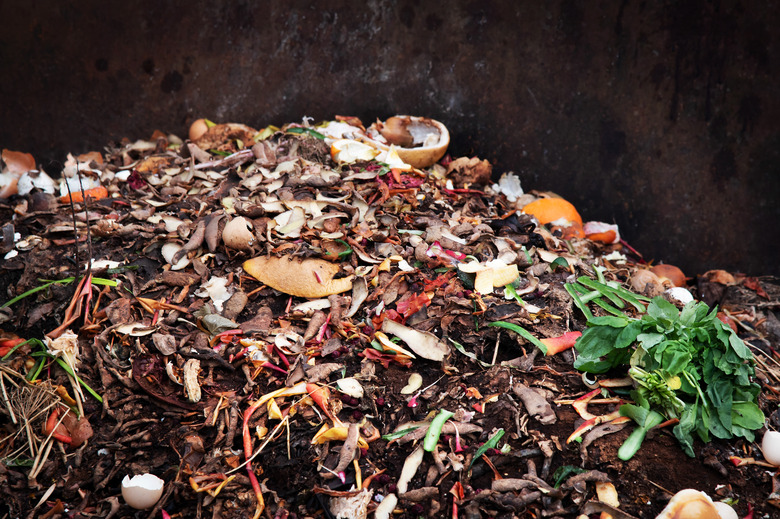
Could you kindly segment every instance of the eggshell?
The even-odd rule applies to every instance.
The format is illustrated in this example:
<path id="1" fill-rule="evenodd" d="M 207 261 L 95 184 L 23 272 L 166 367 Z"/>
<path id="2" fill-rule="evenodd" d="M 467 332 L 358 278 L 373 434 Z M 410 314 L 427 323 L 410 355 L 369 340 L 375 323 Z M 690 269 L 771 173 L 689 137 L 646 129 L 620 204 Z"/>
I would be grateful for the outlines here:
<path id="1" fill-rule="evenodd" d="M 175 255 L 183 246 L 173 242 L 168 242 L 163 245 L 161 249 L 161 254 L 166 261 L 170 264 L 172 260 Z M 190 263 L 190 259 L 185 256 L 179 260 L 176 264 L 171 267 L 172 270 L 180 270 L 187 267 Z"/>
<path id="2" fill-rule="evenodd" d="M 18 194 L 25 195 L 31 192 L 36 187 L 46 193 L 53 194 L 56 192 L 56 186 L 54 181 L 45 171 L 39 170 L 31 170 L 21 175 L 17 183 Z"/>
<path id="3" fill-rule="evenodd" d="M 714 505 L 719 514 L 720 519 L 739 519 L 739 518 L 736 512 L 731 506 L 726 503 L 722 502 L 714 502 Z"/>
<path id="4" fill-rule="evenodd" d="M 205 134 L 208 129 L 208 125 L 206 124 L 205 119 L 200 118 L 194 121 L 191 125 L 189 129 L 189 139 L 193 141 L 197 140 L 200 137 Z"/>
<path id="5" fill-rule="evenodd" d="M 253 228 L 251 221 L 243 217 L 236 217 L 229 221 L 225 226 L 222 233 L 222 238 L 226 246 L 232 249 L 246 251 L 251 250 L 256 238 L 251 230 Z"/>
<path id="6" fill-rule="evenodd" d="M 123 480 L 121 489 L 123 498 L 128 505 L 137 509 L 146 509 L 151 507 L 159 500 L 162 495 L 164 486 L 164 481 L 153 474 L 148 474 L 137 475 L 132 478 L 126 475 Z"/>
<path id="7" fill-rule="evenodd" d="M 711 499 L 706 493 L 691 489 L 684 489 L 675 494 L 661 513 L 655 519 L 718 519 L 719 515 L 717 509 Z"/>
<path id="8" fill-rule="evenodd" d="M 774 431 L 767 431 L 764 435 L 762 441 L 762 449 L 765 460 L 770 463 L 776 466 L 780 466 L 780 432 Z"/>
<path id="9" fill-rule="evenodd" d="M 693 295 L 686 289 L 682 287 L 673 287 L 663 292 L 663 297 L 672 303 L 679 306 L 683 306 L 689 302 L 693 301 Z"/>
<path id="10" fill-rule="evenodd" d="M 438 142 L 428 146 L 423 146 L 412 148 L 408 148 L 400 146 L 394 146 L 397 154 L 403 162 L 417 168 L 426 168 L 436 163 L 445 153 L 450 141 L 449 133 L 445 125 L 438 121 L 425 118 L 410 116 L 394 116 L 398 119 L 403 118 L 408 118 L 412 123 L 429 125 L 437 129 L 440 135 Z M 386 152 L 390 150 L 390 145 L 378 141 L 364 136 L 359 137 L 369 144 L 382 151 Z"/>

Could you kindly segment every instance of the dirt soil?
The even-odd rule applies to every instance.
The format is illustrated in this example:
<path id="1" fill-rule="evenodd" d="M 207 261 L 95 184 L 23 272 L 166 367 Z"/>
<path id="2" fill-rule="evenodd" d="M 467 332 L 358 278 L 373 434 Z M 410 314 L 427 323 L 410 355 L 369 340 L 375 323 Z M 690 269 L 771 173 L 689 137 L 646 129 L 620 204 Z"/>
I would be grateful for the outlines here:
<path id="1" fill-rule="evenodd" d="M 625 284 L 648 264 L 625 243 L 608 244 L 567 234 L 568 227 L 543 226 L 517 209 L 542 193 L 515 201 L 487 185 L 486 163 L 449 158 L 423 170 L 390 170 L 374 161 L 336 162 L 317 129 L 295 124 L 259 137 L 255 129 L 221 126 L 193 143 L 158 133 L 151 141 L 111 143 L 103 153 L 78 161 L 79 175 L 107 187 L 107 196 L 72 205 L 40 190 L 0 201 L 0 222 L 5 222 L 0 263 L 0 328 L 7 347 L 17 338 L 38 340 L 2 351 L 0 423 L 0 517 L 269 517 L 365 517 L 387 496 L 398 497 L 392 517 L 598 517 L 603 510 L 615 517 L 655 517 L 677 490 L 694 488 L 731 503 L 740 517 L 778 517 L 776 469 L 758 464 L 735 465 L 730 456 L 764 461 L 758 444 L 741 439 L 694 443 L 695 458 L 686 457 L 668 427 L 651 430 L 638 454 L 624 463 L 616 453 L 634 425 L 599 426 L 603 435 L 566 443 L 583 420 L 570 402 L 591 391 L 573 365 L 575 350 L 546 356 L 515 332 L 487 325 L 501 320 L 522 326 L 538 338 L 557 337 L 587 326 L 563 285 L 602 266 L 607 279 Z M 689 276 L 684 283 L 696 298 L 727 311 L 738 334 L 755 352 L 760 405 L 771 429 L 778 429 L 780 280 L 718 271 Z M 456 268 L 466 257 L 518 266 L 520 303 L 498 285 L 485 294 L 475 290 L 474 276 Z M 451 411 L 457 432 L 446 428 L 403 489 L 398 489 L 403 466 L 420 444 L 428 422 L 442 410 Z M 123 477 L 152 472 L 165 482 L 161 499 L 142 511 L 129 507 L 122 495 Z M 619 498 L 619 511 L 598 503 L 596 483 L 612 482 Z M 383 320 L 402 322 L 416 334 L 411 341 L 392 342 Z M 251 223 L 226 247 L 225 224 L 240 215 Z M 78 377 L 95 392 L 80 390 L 62 366 L 74 359 Z M 253 271 L 247 259 L 280 256 L 284 261 Z M 617 410 L 616 398 L 587 408 L 598 416 Z M 524 385 L 550 407 L 541 411 L 526 404 Z M 615 388 L 596 397 L 629 397 L 626 388 Z M 313 444 L 323 425 L 332 427 L 329 439 Z M 477 456 L 478 448 L 504 431 L 497 443 Z M 332 293 L 320 290 L 346 281 L 347 289 Z M 390 438 L 380 436 L 415 427 L 417 432 Z M 81 275 L 91 257 L 91 286 Z M 423 381 L 405 390 L 415 372 Z M 337 266 L 335 278 L 323 264 Z M 339 514 L 340 502 L 352 515 Z"/>

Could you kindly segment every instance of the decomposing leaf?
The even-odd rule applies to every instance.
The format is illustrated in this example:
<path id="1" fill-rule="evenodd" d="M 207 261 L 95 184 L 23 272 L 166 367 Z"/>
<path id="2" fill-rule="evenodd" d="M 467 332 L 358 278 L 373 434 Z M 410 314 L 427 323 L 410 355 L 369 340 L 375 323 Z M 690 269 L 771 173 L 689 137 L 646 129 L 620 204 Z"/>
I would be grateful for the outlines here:
<path id="1" fill-rule="evenodd" d="M 344 292 L 351 289 L 354 275 L 340 278 L 336 278 L 340 270 L 339 265 L 322 259 L 311 258 L 299 260 L 289 256 L 278 257 L 274 256 L 261 256 L 246 261 L 243 265 L 244 270 L 259 281 L 273 288 L 290 295 L 309 298 L 319 298 Z"/>
<path id="2" fill-rule="evenodd" d="M 382 330 L 392 334 L 400 338 L 413 352 L 422 357 L 430 360 L 439 361 L 443 360 L 449 353 L 449 347 L 436 336 L 428 332 L 419 331 L 396 322 L 389 319 L 384 319 L 382 326 Z"/>

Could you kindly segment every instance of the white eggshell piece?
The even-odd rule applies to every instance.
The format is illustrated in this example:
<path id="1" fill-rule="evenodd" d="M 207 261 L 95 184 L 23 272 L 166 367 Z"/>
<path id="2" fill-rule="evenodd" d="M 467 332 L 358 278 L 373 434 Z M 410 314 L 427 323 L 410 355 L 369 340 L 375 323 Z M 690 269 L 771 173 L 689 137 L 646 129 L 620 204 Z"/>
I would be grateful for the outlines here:
<path id="1" fill-rule="evenodd" d="M 360 383 L 356 379 L 351 377 L 347 377 L 339 380 L 336 383 L 340 391 L 354 398 L 359 399 L 363 397 L 364 391 Z"/>
<path id="2" fill-rule="evenodd" d="M 126 503 L 130 506 L 137 509 L 146 509 L 151 507 L 159 500 L 162 495 L 164 486 L 164 481 L 153 474 L 148 474 L 137 475 L 132 478 L 126 475 L 122 482 L 122 495 Z"/>
<path id="3" fill-rule="evenodd" d="M 765 433 L 762 440 L 762 449 L 765 460 L 775 466 L 780 466 L 780 432 L 770 430 Z"/>
<path id="4" fill-rule="evenodd" d="M 162 246 L 161 253 L 164 258 L 170 265 L 174 256 L 182 247 L 182 246 L 173 242 L 168 242 Z M 181 259 L 174 265 L 172 265 L 171 270 L 180 270 L 187 267 L 190 263 L 190 260 L 186 256 Z"/>
<path id="5" fill-rule="evenodd" d="M 731 506 L 726 503 L 722 502 L 714 502 L 714 505 L 717 510 L 720 517 L 719 519 L 739 519 L 739 518 L 736 512 Z"/>
<path id="6" fill-rule="evenodd" d="M 666 290 L 663 295 L 666 299 L 673 303 L 683 305 L 693 301 L 693 297 L 691 293 L 685 288 L 681 287 L 674 287 Z"/>

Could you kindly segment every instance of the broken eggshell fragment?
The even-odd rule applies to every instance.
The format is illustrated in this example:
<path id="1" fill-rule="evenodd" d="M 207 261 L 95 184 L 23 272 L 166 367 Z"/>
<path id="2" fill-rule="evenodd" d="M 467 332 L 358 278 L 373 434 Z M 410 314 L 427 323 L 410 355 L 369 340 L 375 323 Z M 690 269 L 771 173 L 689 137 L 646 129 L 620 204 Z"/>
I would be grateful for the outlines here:
<path id="1" fill-rule="evenodd" d="M 655 519 L 724 519 L 724 517 L 719 511 L 711 499 L 706 493 L 693 489 L 683 489 L 675 494 L 664 509 Z"/>
<path id="2" fill-rule="evenodd" d="M 476 273 L 474 285 L 476 291 L 483 295 L 492 293 L 494 288 L 505 286 L 513 282 L 519 275 L 519 271 L 516 264 L 508 265 L 500 260 L 496 259 L 483 264 L 476 262 L 462 263 L 458 265 L 458 269 L 466 273 Z"/>
<path id="3" fill-rule="evenodd" d="M 352 289 L 352 282 L 354 275 L 340 278 L 336 278 L 340 271 L 339 265 L 322 259 L 312 258 L 301 260 L 288 256 L 276 257 L 261 256 L 245 261 L 242 268 L 250 275 L 262 283 L 289 295 L 308 298 L 319 298 L 341 293 Z"/>
<path id="4" fill-rule="evenodd" d="M 17 194 L 19 178 L 25 173 L 30 170 L 35 169 L 35 160 L 31 154 L 4 149 L 2 152 L 2 158 L 4 166 L 0 175 L 0 199 L 5 199 Z"/>
<path id="5" fill-rule="evenodd" d="M 56 193 L 56 186 L 55 182 L 45 171 L 39 170 L 29 170 L 20 176 L 17 183 L 18 194 L 23 196 L 29 194 L 35 188 L 39 189 L 45 193 L 52 194 Z"/>
<path id="6" fill-rule="evenodd" d="M 368 143 L 383 152 L 389 152 L 392 146 L 400 159 L 405 163 L 419 169 L 428 167 L 436 163 L 445 153 L 449 144 L 450 138 L 448 130 L 441 122 L 422 117 L 400 115 L 389 118 L 385 123 L 378 121 L 367 129 L 367 137 L 360 137 Z"/>
<path id="7" fill-rule="evenodd" d="M 164 484 L 163 480 L 152 474 L 148 474 L 136 475 L 131 478 L 126 475 L 122 481 L 122 487 L 121 489 L 123 498 L 128 505 L 136 509 L 146 509 L 151 507 L 159 500 L 162 495 Z"/>
<path id="8" fill-rule="evenodd" d="M 235 250 L 246 251 L 250 251 L 255 241 L 255 237 L 252 231 L 253 225 L 251 221 L 246 218 L 240 216 L 230 220 L 225 226 L 222 233 L 222 239 L 226 246 Z"/>
<path id="9" fill-rule="evenodd" d="M 681 287 L 672 287 L 663 292 L 663 296 L 666 300 L 680 307 L 684 306 L 688 303 L 693 301 L 693 296 L 690 291 L 685 288 Z"/>
<path id="10" fill-rule="evenodd" d="M 168 242 L 163 245 L 161 249 L 161 254 L 168 264 L 171 264 L 171 270 L 180 270 L 186 268 L 190 264 L 190 260 L 186 256 L 180 259 L 176 264 L 172 264 L 173 259 L 176 254 L 182 247 L 182 245 L 172 242 Z"/>

